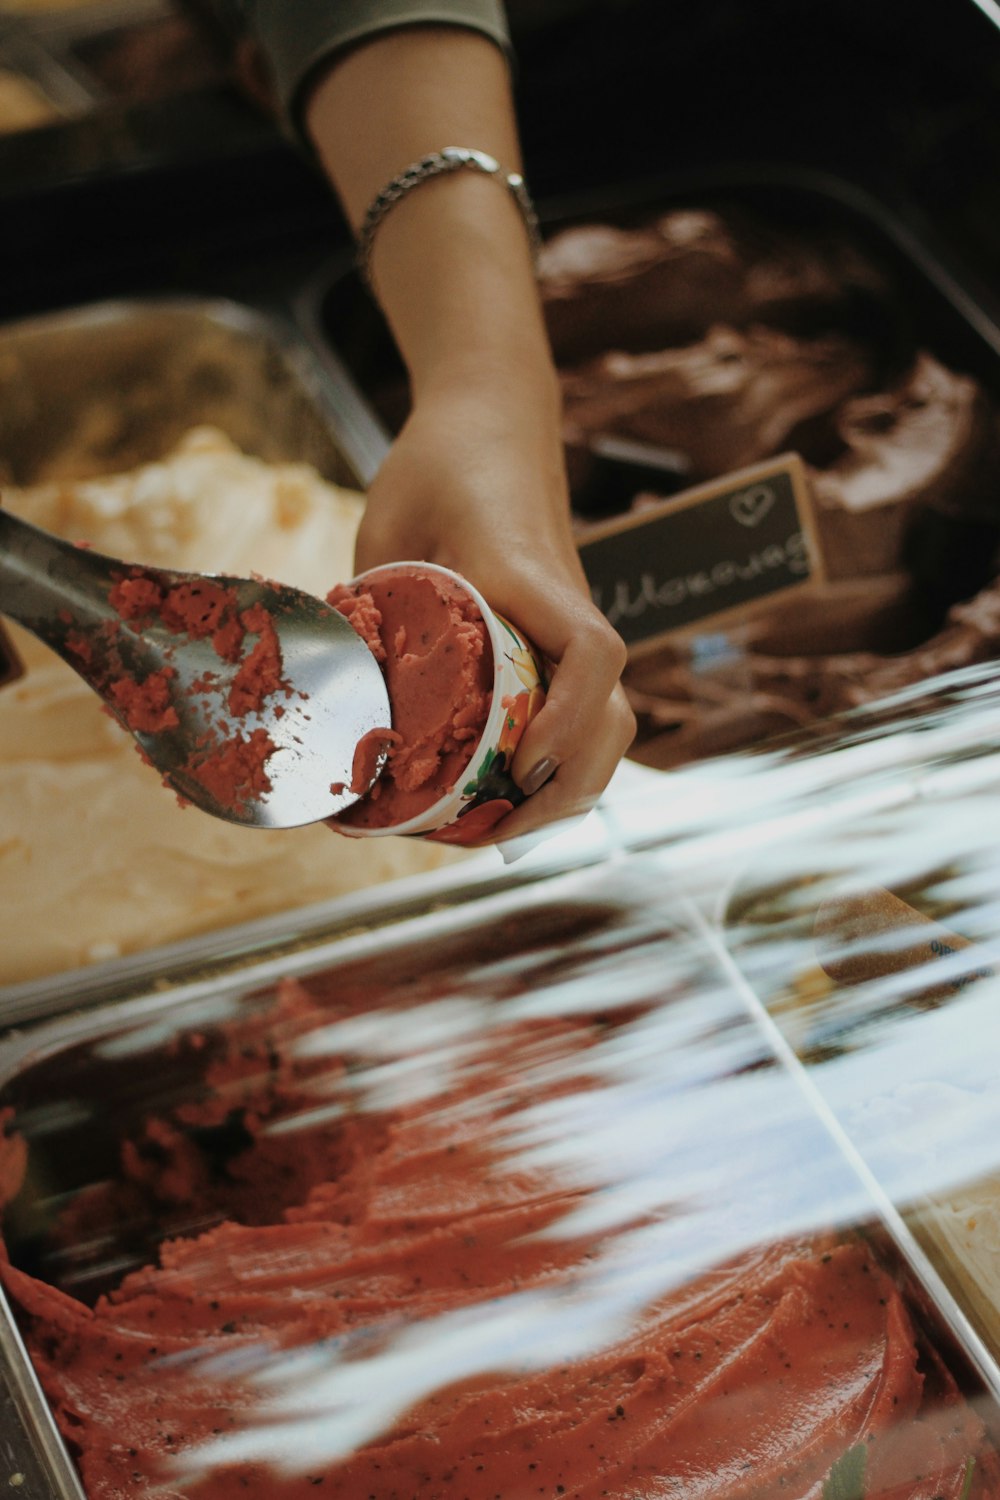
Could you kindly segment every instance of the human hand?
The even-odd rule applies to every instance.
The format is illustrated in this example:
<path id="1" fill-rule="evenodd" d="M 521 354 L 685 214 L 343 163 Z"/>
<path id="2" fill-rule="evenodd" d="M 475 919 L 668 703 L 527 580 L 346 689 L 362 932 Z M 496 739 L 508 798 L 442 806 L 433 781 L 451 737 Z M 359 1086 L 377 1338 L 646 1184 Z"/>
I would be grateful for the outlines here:
<path id="1" fill-rule="evenodd" d="M 526 729 L 511 768 L 516 781 L 531 797 L 494 827 L 488 841 L 506 841 L 552 821 L 582 813 L 596 801 L 634 735 L 635 722 L 620 683 L 626 647 L 592 603 L 572 535 L 563 464 L 560 399 L 522 212 L 502 183 L 463 169 L 423 181 L 382 216 L 367 265 L 370 280 L 408 373 L 413 410 L 371 487 L 355 554 L 358 571 L 406 559 L 438 563 L 463 575 L 548 658 L 552 672 L 546 703 Z M 306 126 L 353 226 L 359 230 L 375 197 L 403 168 L 450 143 L 474 145 L 510 172 L 522 169 L 507 59 L 492 40 L 460 26 L 405 26 L 347 51 L 316 81 L 306 105 Z"/>
<path id="2" fill-rule="evenodd" d="M 358 571 L 406 558 L 446 565 L 468 579 L 497 611 L 525 632 L 550 664 L 551 680 L 545 704 L 527 728 L 513 760 L 512 775 L 530 799 L 500 822 L 482 842 L 505 842 L 546 824 L 585 813 L 599 797 L 635 733 L 635 720 L 619 681 L 626 655 L 623 642 L 592 603 L 571 532 L 560 435 L 558 393 L 552 369 L 450 371 L 448 381 L 424 390 L 371 486 L 356 549 Z"/>

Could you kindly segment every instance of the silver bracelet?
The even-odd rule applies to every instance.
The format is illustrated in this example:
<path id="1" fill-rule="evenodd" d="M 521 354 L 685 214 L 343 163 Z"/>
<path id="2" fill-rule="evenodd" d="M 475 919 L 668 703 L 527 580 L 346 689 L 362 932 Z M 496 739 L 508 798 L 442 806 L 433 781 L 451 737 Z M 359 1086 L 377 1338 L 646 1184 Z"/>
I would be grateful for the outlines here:
<path id="1" fill-rule="evenodd" d="M 369 206 L 359 232 L 357 256 L 359 268 L 366 283 L 372 286 L 371 263 L 372 250 L 376 231 L 390 209 L 415 187 L 433 177 L 466 168 L 493 177 L 510 192 L 520 211 L 529 237 L 533 258 L 537 258 L 541 240 L 537 216 L 524 180 L 520 174 L 506 172 L 496 160 L 484 152 L 462 147 L 445 147 L 439 152 L 431 153 L 412 163 L 382 188 Z"/>

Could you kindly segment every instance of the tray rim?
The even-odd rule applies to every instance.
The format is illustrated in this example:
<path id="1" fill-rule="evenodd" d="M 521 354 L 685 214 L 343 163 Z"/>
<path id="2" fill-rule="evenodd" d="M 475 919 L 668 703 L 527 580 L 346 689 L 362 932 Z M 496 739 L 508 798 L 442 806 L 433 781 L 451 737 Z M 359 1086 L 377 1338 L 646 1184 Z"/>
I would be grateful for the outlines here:
<path id="1" fill-rule="evenodd" d="M 199 317 L 225 334 L 256 340 L 276 354 L 313 408 L 316 420 L 325 428 L 330 442 L 358 488 L 368 482 L 365 475 L 371 461 L 368 425 L 356 387 L 336 360 L 325 360 L 293 311 L 277 300 L 255 302 L 214 290 L 203 293 L 184 289 L 99 298 L 0 321 L 0 353 L 7 341 L 41 342 L 65 333 L 71 336 L 110 325 L 124 328 L 131 320 L 164 314 Z"/>

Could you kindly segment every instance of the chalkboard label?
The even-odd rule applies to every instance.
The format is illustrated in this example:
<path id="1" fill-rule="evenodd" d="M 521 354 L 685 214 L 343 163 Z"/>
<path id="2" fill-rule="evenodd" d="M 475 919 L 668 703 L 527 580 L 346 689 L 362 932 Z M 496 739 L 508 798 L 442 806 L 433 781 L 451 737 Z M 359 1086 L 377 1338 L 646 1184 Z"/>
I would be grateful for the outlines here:
<path id="1" fill-rule="evenodd" d="M 672 634 L 736 613 L 745 614 L 776 594 L 803 588 L 823 577 L 804 465 L 798 454 L 786 454 L 684 491 L 663 502 L 589 529 L 578 548 L 594 601 L 636 656 Z"/>

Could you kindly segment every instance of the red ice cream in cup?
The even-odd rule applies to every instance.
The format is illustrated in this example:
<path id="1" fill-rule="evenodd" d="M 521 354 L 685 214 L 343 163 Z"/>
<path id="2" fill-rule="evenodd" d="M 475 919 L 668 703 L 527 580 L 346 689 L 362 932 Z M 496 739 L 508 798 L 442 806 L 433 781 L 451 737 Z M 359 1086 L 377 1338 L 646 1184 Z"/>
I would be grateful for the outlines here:
<path id="1" fill-rule="evenodd" d="M 367 571 L 327 595 L 366 641 L 385 674 L 393 718 L 385 766 L 366 795 L 330 822 L 348 836 L 414 835 L 455 844 L 479 842 L 524 796 L 509 774 L 513 756 L 525 728 L 544 701 L 545 679 L 534 648 L 522 633 L 494 611 L 473 586 L 452 570 L 421 562 L 402 562 Z M 367 785 L 387 737 L 371 737 L 359 747 L 353 784 Z"/>

